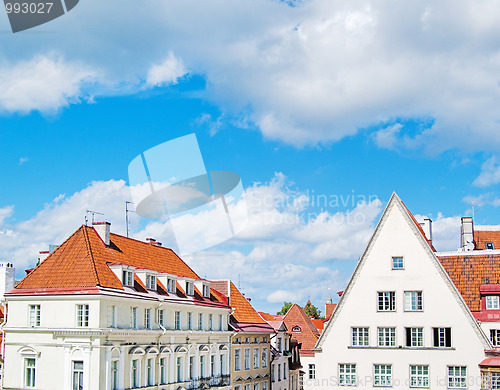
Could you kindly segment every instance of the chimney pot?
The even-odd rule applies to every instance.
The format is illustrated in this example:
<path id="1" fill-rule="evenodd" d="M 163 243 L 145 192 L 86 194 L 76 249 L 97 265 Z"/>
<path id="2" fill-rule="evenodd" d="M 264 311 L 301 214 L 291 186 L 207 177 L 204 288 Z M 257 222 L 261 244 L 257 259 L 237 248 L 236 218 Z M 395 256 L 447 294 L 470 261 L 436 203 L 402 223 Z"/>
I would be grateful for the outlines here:
<path id="1" fill-rule="evenodd" d="M 92 225 L 106 246 L 110 246 L 110 225 L 112 225 L 108 222 L 94 222 Z"/>

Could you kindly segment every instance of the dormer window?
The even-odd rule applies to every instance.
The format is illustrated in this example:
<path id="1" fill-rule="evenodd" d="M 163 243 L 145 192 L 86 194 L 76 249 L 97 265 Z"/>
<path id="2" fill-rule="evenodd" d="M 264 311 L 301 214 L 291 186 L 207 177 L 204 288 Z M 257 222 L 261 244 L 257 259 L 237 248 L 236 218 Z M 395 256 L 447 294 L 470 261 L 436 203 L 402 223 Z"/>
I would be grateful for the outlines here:
<path id="1" fill-rule="evenodd" d="M 167 281 L 167 292 L 171 293 L 175 293 L 176 291 L 176 280 L 171 278 L 168 278 Z"/>
<path id="2" fill-rule="evenodd" d="M 492 250 L 494 249 L 494 245 L 493 242 L 487 242 L 485 243 L 486 249 Z"/>
<path id="3" fill-rule="evenodd" d="M 486 309 L 489 310 L 498 310 L 499 308 L 499 296 L 487 296 L 486 299 Z"/>
<path id="4" fill-rule="evenodd" d="M 123 270 L 122 275 L 122 284 L 125 286 L 133 287 L 134 283 L 134 275 L 133 271 L 125 270 Z"/>
<path id="5" fill-rule="evenodd" d="M 301 328 L 299 326 L 295 325 L 294 327 L 293 325 L 292 332 L 301 332 Z"/>
<path id="6" fill-rule="evenodd" d="M 210 298 L 210 287 L 208 285 L 204 284 L 203 285 L 202 290 L 203 297 L 208 298 Z"/>
<path id="7" fill-rule="evenodd" d="M 194 283 L 192 282 L 187 281 L 186 284 L 186 294 L 189 295 L 194 295 Z"/>
<path id="8" fill-rule="evenodd" d="M 147 289 L 154 290 L 156 290 L 156 284 L 157 286 L 156 280 L 156 276 L 154 275 L 147 275 L 146 278 L 146 285 Z"/>

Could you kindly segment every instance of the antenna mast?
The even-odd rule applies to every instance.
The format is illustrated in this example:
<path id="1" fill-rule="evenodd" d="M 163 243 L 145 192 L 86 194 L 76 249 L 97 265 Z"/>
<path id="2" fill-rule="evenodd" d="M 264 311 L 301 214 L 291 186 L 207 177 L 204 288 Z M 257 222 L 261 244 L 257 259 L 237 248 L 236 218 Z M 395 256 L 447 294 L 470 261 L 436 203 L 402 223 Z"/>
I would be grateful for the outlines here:
<path id="1" fill-rule="evenodd" d="M 95 216 L 96 214 L 100 215 L 104 215 L 105 214 L 95 211 L 94 211 L 87 209 L 86 212 L 85 221 L 85 225 L 87 225 L 88 221 L 88 214 L 91 214 L 92 218 L 92 225 L 95 221 Z"/>
<path id="2" fill-rule="evenodd" d="M 126 203 L 125 212 L 126 210 L 126 236 L 129 237 L 129 223 L 130 225 L 128 214 L 130 212 L 134 212 L 133 210 L 129 210 L 128 207 L 129 204 L 133 204 L 133 202 L 129 201 L 124 202 Z"/>

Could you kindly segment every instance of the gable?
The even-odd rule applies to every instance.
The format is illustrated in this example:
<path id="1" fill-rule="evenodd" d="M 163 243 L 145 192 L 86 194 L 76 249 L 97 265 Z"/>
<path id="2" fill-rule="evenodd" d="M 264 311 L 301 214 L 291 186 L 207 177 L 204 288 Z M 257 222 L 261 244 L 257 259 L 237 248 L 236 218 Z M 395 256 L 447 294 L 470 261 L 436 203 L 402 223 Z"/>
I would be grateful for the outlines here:
<path id="1" fill-rule="evenodd" d="M 392 323 L 402 329 L 406 326 L 427 326 L 432 323 L 436 326 L 452 326 L 467 338 L 474 337 L 485 347 L 489 347 L 489 342 L 473 317 L 455 286 L 441 265 L 418 225 L 397 195 L 393 194 L 340 300 L 332 318 L 327 324 L 317 344 L 317 348 L 321 348 L 334 328 L 339 332 L 349 331 L 351 326 L 365 326 L 370 321 L 378 321 L 379 326 Z M 417 315 L 410 313 L 411 319 L 406 315 L 400 315 L 404 310 L 404 291 L 423 291 L 424 313 Z M 396 298 L 396 313 L 377 313 L 377 291 L 394 291 Z M 404 258 L 404 270 L 392 270 L 392 256 Z M 349 335 L 334 332 L 331 336 L 349 340 Z M 336 327 L 338 321 L 351 324 L 347 330 L 345 326 Z M 458 320 L 460 324 L 460 329 L 455 325 Z"/>

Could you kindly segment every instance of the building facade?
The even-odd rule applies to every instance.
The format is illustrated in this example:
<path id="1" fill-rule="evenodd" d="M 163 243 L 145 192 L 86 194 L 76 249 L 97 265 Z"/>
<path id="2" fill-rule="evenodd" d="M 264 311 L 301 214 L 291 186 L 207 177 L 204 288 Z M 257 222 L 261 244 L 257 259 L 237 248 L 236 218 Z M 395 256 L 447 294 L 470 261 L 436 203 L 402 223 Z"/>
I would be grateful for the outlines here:
<path id="1" fill-rule="evenodd" d="M 222 297 L 212 289 L 209 281 L 202 279 L 170 249 L 162 247 L 152 239 L 147 243 L 110 233 L 108 222 L 91 226 L 82 226 L 34 269 L 6 295 L 8 307 L 4 341 L 5 361 L 2 380 L 4 389 L 46 389 L 63 390 L 180 389 L 230 388 L 230 347 L 232 331 L 229 326 L 230 308 Z"/>

